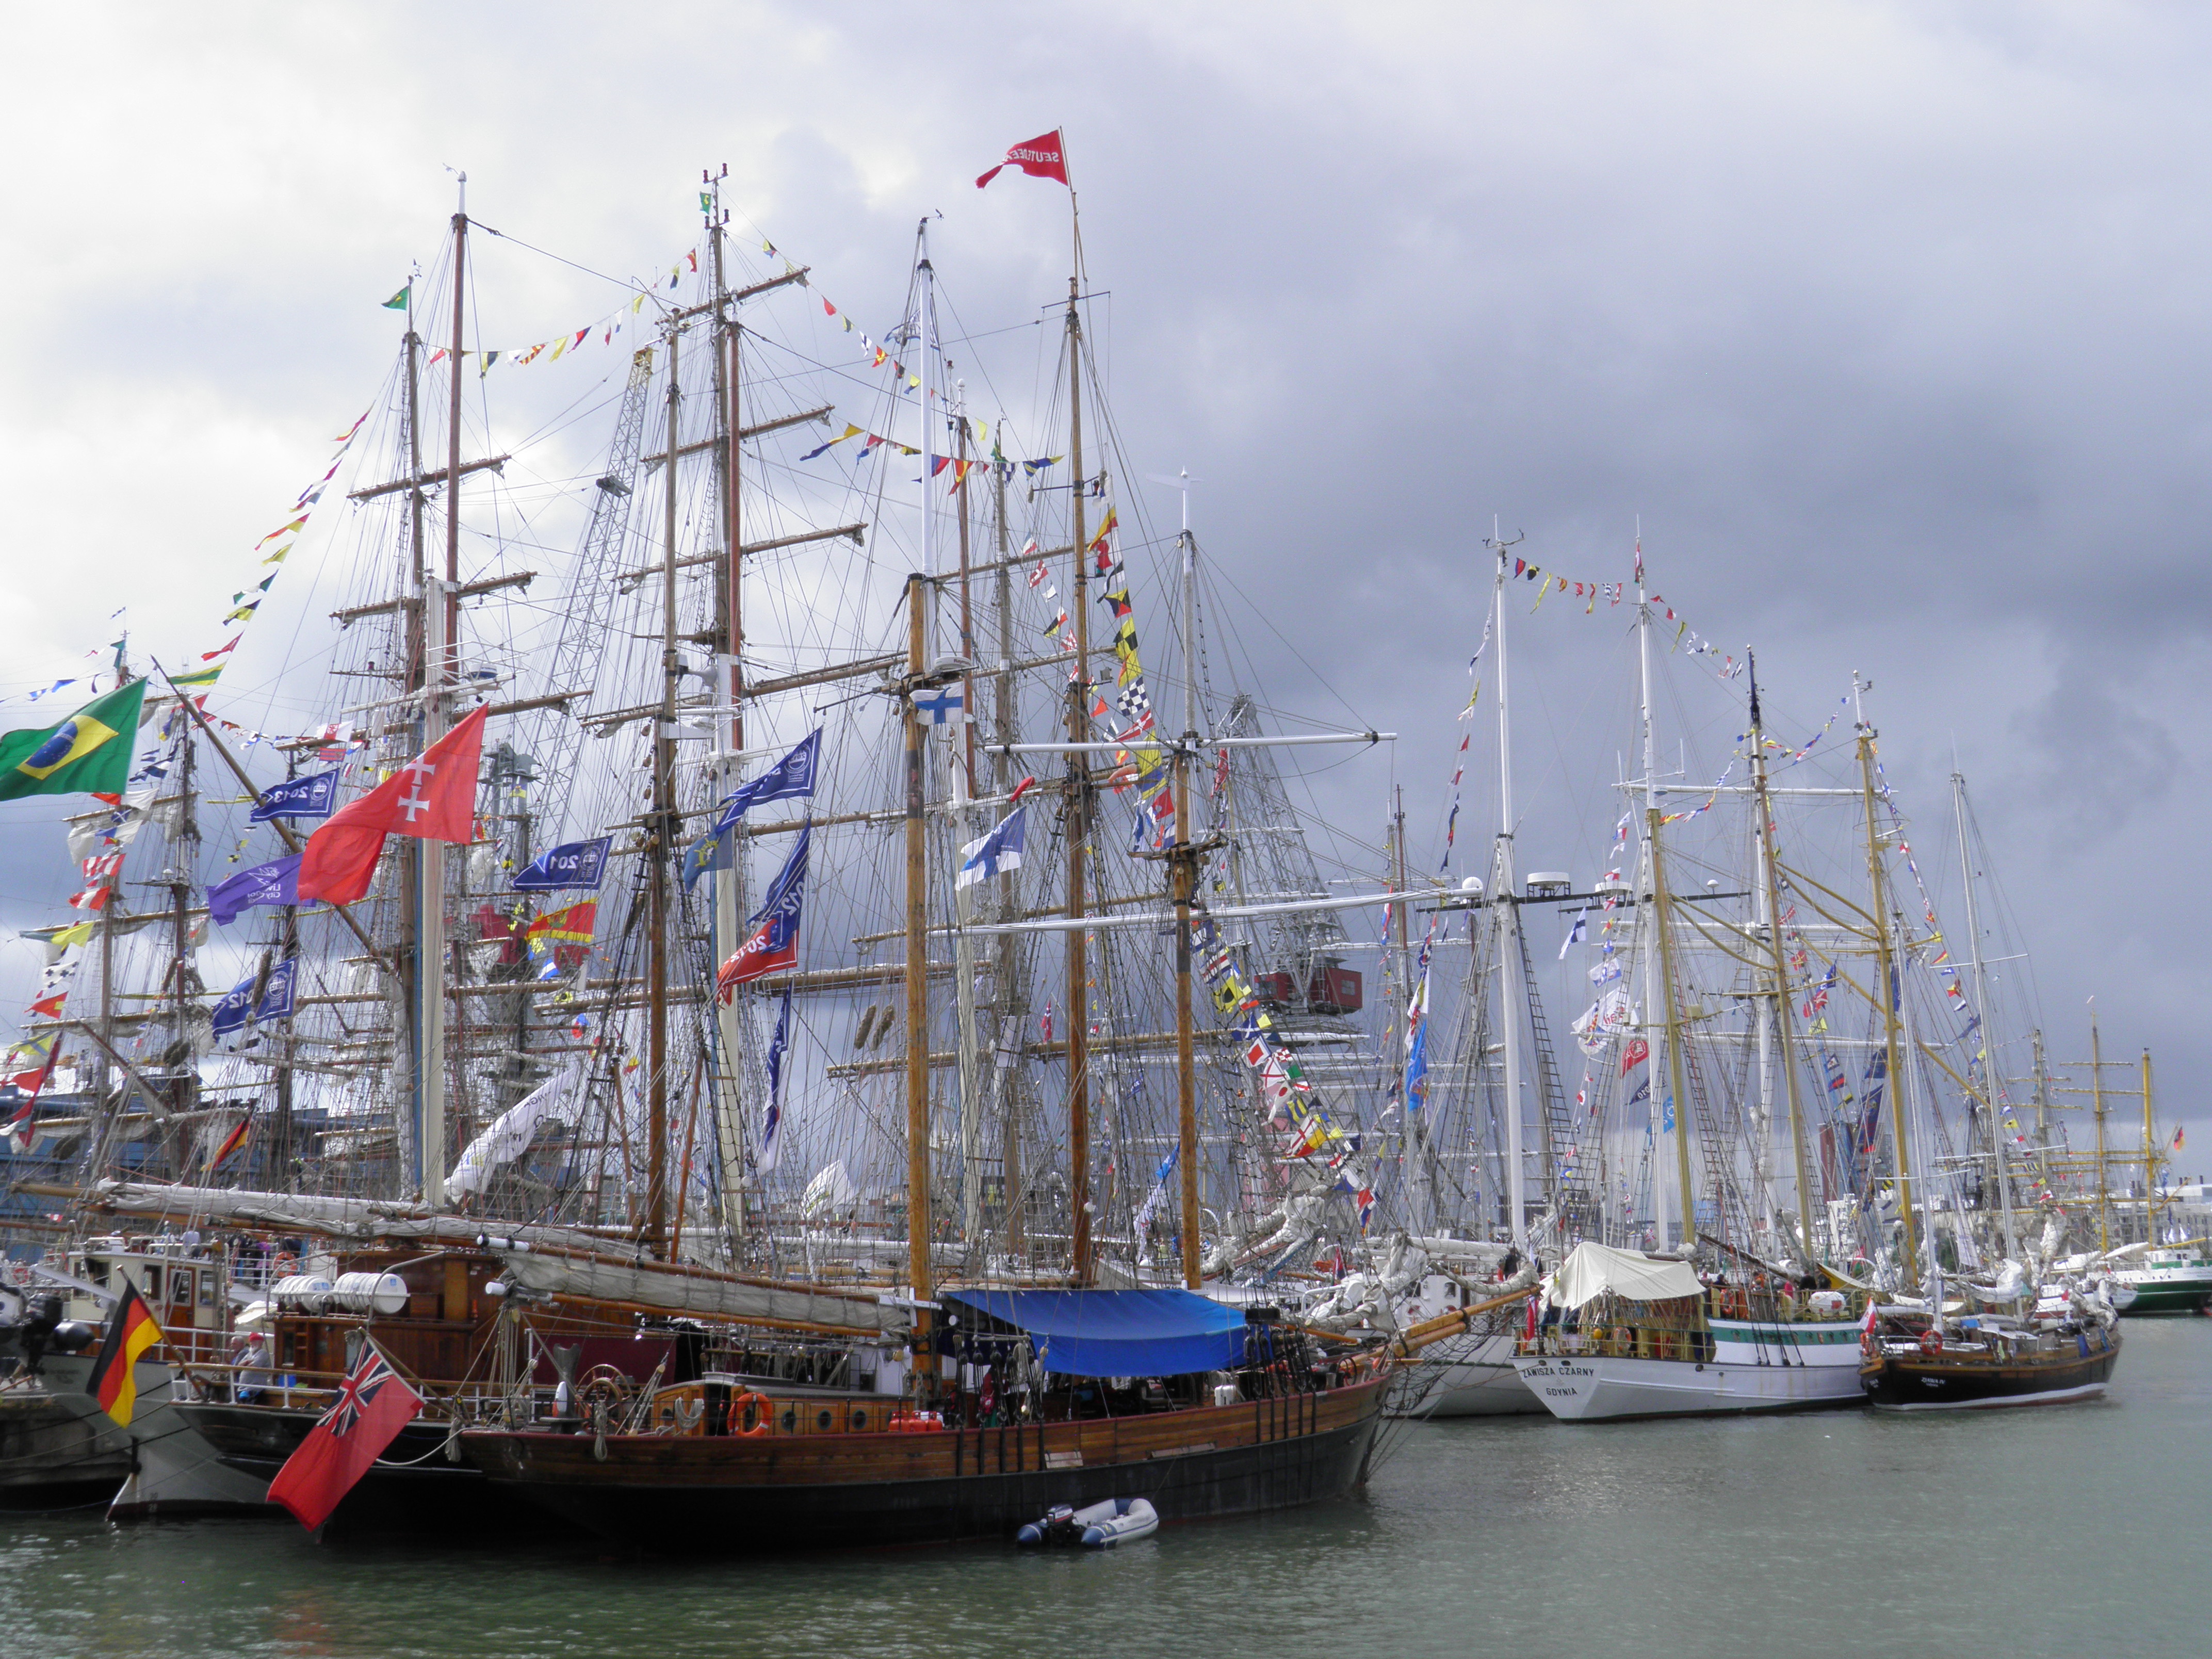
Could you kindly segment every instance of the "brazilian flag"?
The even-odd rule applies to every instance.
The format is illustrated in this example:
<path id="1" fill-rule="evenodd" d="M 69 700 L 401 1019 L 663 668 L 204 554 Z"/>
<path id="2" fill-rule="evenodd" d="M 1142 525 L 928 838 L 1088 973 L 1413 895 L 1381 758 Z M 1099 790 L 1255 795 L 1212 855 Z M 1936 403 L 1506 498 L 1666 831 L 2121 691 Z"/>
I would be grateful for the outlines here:
<path id="1" fill-rule="evenodd" d="M 119 795 L 126 787 L 145 688 L 142 678 L 94 701 L 55 726 L 0 733 L 0 800 L 34 795 L 86 793 Z"/>

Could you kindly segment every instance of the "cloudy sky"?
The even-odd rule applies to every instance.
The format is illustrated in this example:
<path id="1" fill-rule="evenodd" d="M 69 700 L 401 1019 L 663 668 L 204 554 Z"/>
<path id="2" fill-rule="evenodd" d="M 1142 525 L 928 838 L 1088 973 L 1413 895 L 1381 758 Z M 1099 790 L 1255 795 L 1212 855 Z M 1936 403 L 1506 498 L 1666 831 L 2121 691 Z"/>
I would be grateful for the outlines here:
<path id="1" fill-rule="evenodd" d="M 2157 1053 L 2166 1114 L 2197 1119 L 2212 1045 L 2196 1014 L 2206 899 L 2188 893 L 2205 799 L 2207 386 L 2210 21 L 2183 8 L 2015 4 L 1185 6 L 1100 3 L 1079 9 L 665 4 L 645 15 L 592 5 L 42 9 L 18 18 L 0 127 L 8 142 L 0 462 L 9 507 L 0 586 L 16 646 L 0 680 L 8 726 L 33 725 L 23 696 L 81 667 L 123 602 L 142 650 L 204 649 L 203 619 L 389 368 L 392 318 L 375 304 L 438 249 L 461 167 L 478 218 L 598 271 L 642 271 L 693 238 L 700 168 L 729 165 L 726 199 L 878 328 L 896 318 L 915 221 L 938 210 L 937 258 L 967 325 L 1018 331 L 1066 288 L 1065 198 L 1011 175 L 980 195 L 970 181 L 1012 142 L 1061 125 L 1076 171 L 1114 399 L 1133 466 L 1197 472 L 1208 555 L 1267 618 L 1248 642 L 1286 702 L 1404 732 L 1390 777 L 1435 817 L 1480 616 L 1492 514 L 1547 567 L 1618 580 L 1639 525 L 1656 582 L 1696 629 L 1732 653 L 1754 644 L 1782 725 L 1815 730 L 1862 670 L 1887 764 L 1928 848 L 1945 841 L 1953 759 L 1967 775 L 2061 1060 L 2081 1053 L 2094 994 L 2112 1054 Z M 1527 838 L 1591 874 L 1613 809 L 1587 798 L 1624 743 L 1621 629 L 1558 603 L 1516 626 L 1516 670 L 1532 689 Z M 479 297 L 526 338 L 606 308 L 610 289 L 570 266 L 479 252 Z M 71 884 L 47 800 L 0 808 L 0 924 L 51 921 Z M 1321 787 L 1373 839 L 1389 779 L 1374 772 Z M 10 1013 L 35 954 L 0 945 Z"/>

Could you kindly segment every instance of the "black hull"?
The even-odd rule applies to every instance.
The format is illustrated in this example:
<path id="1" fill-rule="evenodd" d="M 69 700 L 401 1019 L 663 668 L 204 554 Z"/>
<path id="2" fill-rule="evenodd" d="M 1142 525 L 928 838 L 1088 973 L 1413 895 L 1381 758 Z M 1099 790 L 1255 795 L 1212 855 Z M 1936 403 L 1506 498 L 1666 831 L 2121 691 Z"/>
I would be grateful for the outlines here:
<path id="1" fill-rule="evenodd" d="M 2100 1395 L 2114 1368 L 2120 1352 L 2116 1340 L 2105 1348 L 2039 1362 L 1996 1364 L 1936 1355 L 1888 1355 L 1862 1367 L 1862 1383 L 1870 1405 L 1892 1411 L 1990 1408 L 2065 1403 Z"/>
<path id="2" fill-rule="evenodd" d="M 33 1392 L 0 1399 L 0 1510 L 33 1510 L 88 1506 L 111 1500 L 131 1469 L 129 1437 L 103 1415 L 88 1406 Z"/>
<path id="3" fill-rule="evenodd" d="M 444 1424 L 416 1422 L 403 1429 L 380 1459 L 344 1497 L 321 1530 L 325 1540 L 377 1537 L 478 1537 L 490 1542 L 524 1536 L 568 1535 L 571 1530 L 544 1510 L 498 1487 L 467 1461 L 454 1464 L 443 1455 L 448 1435 Z M 228 1466 L 264 1483 L 273 1478 L 320 1418 L 313 1410 L 200 1403 L 179 1407 Z M 282 1508 L 271 1504 L 266 1514 L 289 1518 Z"/>
<path id="4" fill-rule="evenodd" d="M 1378 1424 L 1371 1413 L 1352 1424 L 1286 1440 L 1102 1467 L 971 1474 L 910 1480 L 749 1486 L 603 1483 L 569 1485 L 517 1475 L 510 1466 L 518 1456 L 527 1465 L 530 1436 L 500 1437 L 494 1478 L 504 1490 L 526 1494 L 571 1522 L 626 1547 L 659 1553 L 738 1555 L 812 1550 L 915 1546 L 985 1539 L 1005 1540 L 1058 1504 L 1079 1508 L 1115 1498 L 1145 1498 L 1166 1525 L 1297 1506 L 1342 1497 L 1360 1483 Z"/>

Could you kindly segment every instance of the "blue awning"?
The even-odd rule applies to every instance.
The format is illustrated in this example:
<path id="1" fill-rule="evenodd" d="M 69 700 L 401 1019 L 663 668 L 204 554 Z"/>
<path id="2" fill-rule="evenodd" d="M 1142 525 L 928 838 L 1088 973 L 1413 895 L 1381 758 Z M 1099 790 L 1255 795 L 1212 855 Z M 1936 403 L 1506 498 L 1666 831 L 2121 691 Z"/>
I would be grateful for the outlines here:
<path id="1" fill-rule="evenodd" d="M 1158 1376 L 1236 1367 L 1246 1356 L 1243 1313 L 1182 1289 L 1157 1290 L 1030 1291 L 962 1290 L 942 1292 L 943 1300 L 965 1305 L 1019 1328 L 1035 1341 L 1040 1362 L 1048 1371 L 1081 1376 Z"/>

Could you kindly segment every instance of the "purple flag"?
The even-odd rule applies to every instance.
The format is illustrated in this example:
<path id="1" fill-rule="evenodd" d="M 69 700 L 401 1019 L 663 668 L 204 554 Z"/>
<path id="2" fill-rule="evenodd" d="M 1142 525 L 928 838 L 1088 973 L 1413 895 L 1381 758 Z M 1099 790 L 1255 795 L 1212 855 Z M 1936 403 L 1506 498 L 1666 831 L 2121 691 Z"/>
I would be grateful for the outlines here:
<path id="1" fill-rule="evenodd" d="M 294 854 L 246 870 L 207 890 L 211 919 L 218 925 L 228 925 L 250 907 L 296 905 L 299 902 L 297 889 L 301 855 Z"/>

